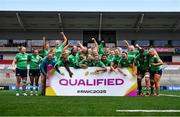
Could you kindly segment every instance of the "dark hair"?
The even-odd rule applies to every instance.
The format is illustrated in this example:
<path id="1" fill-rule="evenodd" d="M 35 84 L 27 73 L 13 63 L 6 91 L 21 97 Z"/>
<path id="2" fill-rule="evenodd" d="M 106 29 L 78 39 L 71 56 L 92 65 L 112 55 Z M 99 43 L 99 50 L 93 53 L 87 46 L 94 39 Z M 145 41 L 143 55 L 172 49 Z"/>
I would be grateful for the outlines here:
<path id="1" fill-rule="evenodd" d="M 108 57 L 106 56 L 108 55 L 104 54 L 101 56 L 105 56 Z"/>
<path id="2" fill-rule="evenodd" d="M 36 48 L 33 48 L 32 52 L 33 52 L 34 54 L 35 50 L 40 51 Z"/>
<path id="3" fill-rule="evenodd" d="M 123 54 L 124 52 L 127 56 L 127 52 L 126 51 L 122 51 Z"/>
<path id="4" fill-rule="evenodd" d="M 144 49 L 140 48 L 142 49 L 139 49 L 139 53 L 144 53 Z"/>

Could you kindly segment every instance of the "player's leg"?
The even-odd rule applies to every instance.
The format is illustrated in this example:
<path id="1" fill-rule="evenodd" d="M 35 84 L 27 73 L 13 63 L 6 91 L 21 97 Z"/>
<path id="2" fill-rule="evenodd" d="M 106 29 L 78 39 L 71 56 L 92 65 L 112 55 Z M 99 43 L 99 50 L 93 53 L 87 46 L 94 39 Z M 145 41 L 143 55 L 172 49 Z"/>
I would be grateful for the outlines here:
<path id="1" fill-rule="evenodd" d="M 155 74 L 154 75 L 155 87 L 157 96 L 159 96 L 160 86 L 160 82 L 159 84 L 162 73 L 162 70 L 159 71 Z"/>
<path id="2" fill-rule="evenodd" d="M 22 82 L 22 90 L 23 94 L 21 95 L 26 96 L 27 96 L 26 92 L 26 88 L 27 76 L 27 70 L 21 70 Z"/>
<path id="3" fill-rule="evenodd" d="M 141 96 L 142 96 L 142 86 L 141 81 L 142 83 L 143 76 L 140 72 L 139 70 L 138 72 L 137 78 L 138 90 L 138 95 Z"/>
<path id="4" fill-rule="evenodd" d="M 35 95 L 38 96 L 38 92 L 39 82 L 39 76 L 36 76 L 35 79 Z"/>
<path id="5" fill-rule="evenodd" d="M 147 92 L 146 95 L 149 95 L 150 93 L 150 73 L 149 72 L 145 72 L 145 78 L 146 88 Z"/>
<path id="6" fill-rule="evenodd" d="M 44 84 L 46 76 L 41 73 L 41 95 L 44 96 L 45 94 L 45 82 Z"/>
<path id="7" fill-rule="evenodd" d="M 151 71 L 150 72 L 150 83 L 151 93 L 150 91 L 151 94 L 149 95 L 153 96 L 154 94 L 154 75 L 155 73 Z"/>
<path id="8" fill-rule="evenodd" d="M 30 83 L 30 96 L 33 96 L 33 89 L 34 81 L 34 77 L 33 70 L 30 69 L 29 71 Z"/>
<path id="9" fill-rule="evenodd" d="M 39 82 L 40 70 L 38 70 L 40 69 L 36 70 L 36 74 L 37 73 L 35 77 L 35 95 L 38 96 L 38 92 Z"/>
<path id="10" fill-rule="evenodd" d="M 20 95 L 19 90 L 21 81 L 21 77 L 19 71 L 18 67 L 17 69 L 16 67 L 16 96 L 19 96 Z"/>
<path id="11" fill-rule="evenodd" d="M 16 96 L 19 96 L 20 95 L 19 92 L 20 85 L 21 81 L 21 77 L 19 76 L 17 76 L 16 79 Z"/>

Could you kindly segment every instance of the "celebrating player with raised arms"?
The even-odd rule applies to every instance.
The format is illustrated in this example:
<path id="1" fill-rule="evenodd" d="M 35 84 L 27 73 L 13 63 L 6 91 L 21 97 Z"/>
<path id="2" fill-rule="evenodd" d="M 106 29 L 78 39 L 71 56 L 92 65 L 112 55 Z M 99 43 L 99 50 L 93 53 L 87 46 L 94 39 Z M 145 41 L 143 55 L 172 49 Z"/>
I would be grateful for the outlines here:
<path id="1" fill-rule="evenodd" d="M 63 74 L 59 71 L 58 70 L 60 66 L 61 68 L 62 66 L 65 67 L 68 72 L 70 77 L 72 77 L 73 74 L 70 69 L 69 64 L 68 55 L 64 53 L 59 57 L 61 58 L 57 60 L 59 61 L 55 64 L 55 68 L 57 69 L 57 73 L 58 72 L 62 75 Z"/>
<path id="2" fill-rule="evenodd" d="M 125 40 L 124 40 L 126 47 L 127 45 L 128 51 L 128 55 L 132 55 L 132 56 L 136 57 L 138 53 L 139 53 L 137 49 L 134 49 L 136 48 L 132 45 L 128 45 L 130 44 Z"/>
<path id="3" fill-rule="evenodd" d="M 55 43 L 55 48 L 56 54 L 55 55 L 58 59 L 59 57 L 63 52 L 63 50 L 66 45 L 68 40 L 64 33 L 65 32 L 60 32 L 61 37 L 62 36 L 64 40 L 62 44 L 61 45 L 60 40 L 56 40 Z"/>
<path id="4" fill-rule="evenodd" d="M 49 43 L 46 42 L 46 39 L 44 35 L 43 40 L 43 46 L 39 53 L 39 55 L 43 58 L 47 56 L 50 50 L 50 47 Z"/>
<path id="5" fill-rule="evenodd" d="M 102 42 L 98 45 L 98 44 L 95 38 L 92 38 L 93 43 L 94 41 L 95 47 L 97 50 L 98 54 L 100 57 L 104 54 L 105 54 L 103 47 L 103 45 L 104 41 L 100 41 Z"/>
<path id="6" fill-rule="evenodd" d="M 73 46 L 71 50 L 71 52 L 68 56 L 69 65 L 70 67 L 74 67 L 75 66 L 76 56 L 77 50 L 77 46 Z"/>
<path id="7" fill-rule="evenodd" d="M 123 51 L 117 48 L 115 50 L 115 54 L 113 58 L 113 62 L 112 60 L 113 64 L 119 65 L 118 64 L 119 62 L 122 57 L 121 52 Z"/>
<path id="8" fill-rule="evenodd" d="M 15 72 L 16 76 L 16 81 L 17 79 L 16 84 L 16 96 L 19 96 L 20 95 L 19 90 L 21 81 L 22 79 L 22 94 L 23 96 L 27 96 L 26 92 L 26 88 L 27 74 L 27 67 L 28 63 L 27 62 L 28 58 L 28 54 L 26 52 L 26 48 L 24 47 L 20 47 L 20 52 L 17 54 L 16 55 L 12 63 L 12 67 L 14 72 Z M 15 68 L 16 63 L 17 65 Z"/>

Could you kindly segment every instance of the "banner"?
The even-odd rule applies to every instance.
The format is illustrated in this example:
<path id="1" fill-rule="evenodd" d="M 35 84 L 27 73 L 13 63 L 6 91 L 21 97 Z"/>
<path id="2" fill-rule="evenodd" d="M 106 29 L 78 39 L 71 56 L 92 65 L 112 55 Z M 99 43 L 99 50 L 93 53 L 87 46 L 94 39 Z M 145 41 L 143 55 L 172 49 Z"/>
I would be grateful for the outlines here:
<path id="1" fill-rule="evenodd" d="M 109 72 L 95 72 L 98 67 L 89 67 L 86 69 L 80 69 L 70 68 L 73 73 L 74 74 L 72 78 L 70 78 L 68 73 L 64 67 L 60 67 L 59 70 L 65 75 L 61 75 L 57 72 L 56 72 L 54 68 L 50 68 L 48 71 L 48 76 L 49 76 L 46 81 L 46 96 L 137 96 L 137 79 L 136 77 L 132 75 L 132 69 L 130 68 L 123 68 L 122 70 L 126 75 L 127 76 L 122 75 L 117 69 L 115 71 Z"/>
<path id="2" fill-rule="evenodd" d="M 156 48 L 156 51 L 159 52 L 173 52 L 174 54 L 175 50 L 174 48 Z"/>

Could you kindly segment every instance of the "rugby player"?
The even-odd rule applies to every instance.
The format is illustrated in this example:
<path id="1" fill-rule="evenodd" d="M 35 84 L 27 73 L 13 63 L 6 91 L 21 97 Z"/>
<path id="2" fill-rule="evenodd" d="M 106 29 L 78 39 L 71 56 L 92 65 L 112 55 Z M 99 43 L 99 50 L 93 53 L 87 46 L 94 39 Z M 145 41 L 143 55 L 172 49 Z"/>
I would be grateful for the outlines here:
<path id="1" fill-rule="evenodd" d="M 34 82 L 35 80 L 35 95 L 38 96 L 38 91 L 39 81 L 40 71 L 39 66 L 42 61 L 42 57 L 39 56 L 39 51 L 36 49 L 34 49 L 32 54 L 29 54 L 28 57 L 28 61 L 30 64 L 29 74 L 30 80 L 30 96 L 33 96 L 33 92 Z"/>
<path id="2" fill-rule="evenodd" d="M 161 96 L 159 95 L 160 87 L 160 80 L 162 73 L 161 65 L 163 65 L 163 62 L 157 54 L 156 50 L 152 48 L 150 48 L 149 50 L 150 60 L 149 58 L 150 67 L 150 71 L 151 87 L 151 95 L 154 95 L 153 91 L 154 89 L 153 85 L 155 84 L 156 94 L 157 96 Z"/>
<path id="3" fill-rule="evenodd" d="M 27 96 L 26 91 L 27 74 L 27 67 L 28 63 L 27 62 L 28 58 L 28 54 L 26 52 L 26 48 L 22 46 L 22 47 L 19 48 L 20 52 L 17 54 L 16 55 L 12 63 L 12 68 L 14 73 L 15 71 L 16 77 L 16 96 L 19 96 L 20 95 L 19 90 L 20 84 L 22 79 L 22 94 L 23 96 Z M 14 66 L 17 64 L 17 67 Z"/>

